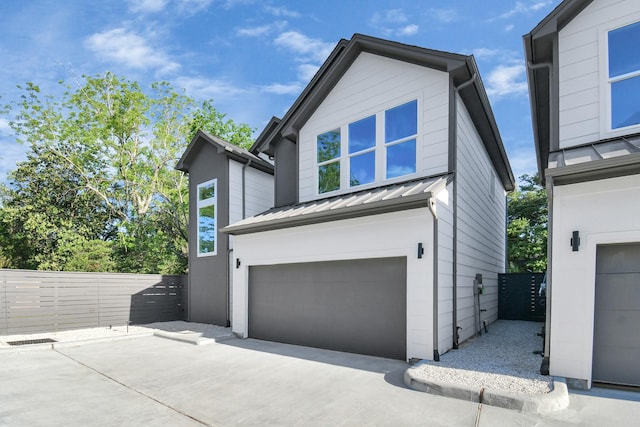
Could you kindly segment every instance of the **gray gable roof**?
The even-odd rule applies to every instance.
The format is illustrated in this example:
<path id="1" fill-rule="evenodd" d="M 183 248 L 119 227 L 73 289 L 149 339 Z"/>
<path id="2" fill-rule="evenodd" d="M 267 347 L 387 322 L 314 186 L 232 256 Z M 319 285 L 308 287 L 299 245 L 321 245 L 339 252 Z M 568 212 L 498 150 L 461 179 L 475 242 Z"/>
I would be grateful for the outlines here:
<path id="1" fill-rule="evenodd" d="M 430 199 L 445 187 L 447 182 L 447 176 L 430 177 L 397 184 L 393 184 L 368 190 L 306 202 L 279 208 L 275 208 L 225 227 L 222 231 L 229 234 L 237 235 L 333 221 L 423 207 L 427 207 Z"/>
<path id="2" fill-rule="evenodd" d="M 189 173 L 191 161 L 198 151 L 198 147 L 203 144 L 210 144 L 216 148 L 219 153 L 223 153 L 228 157 L 267 173 L 274 174 L 274 168 L 272 164 L 253 154 L 248 151 L 217 137 L 210 135 L 203 131 L 199 130 L 192 140 L 175 167 L 178 170 Z"/>
<path id="3" fill-rule="evenodd" d="M 550 151 L 557 150 L 558 138 L 558 100 L 559 94 L 558 83 L 558 65 L 557 54 L 558 32 L 572 20 L 594 0 L 564 0 L 529 33 L 523 36 L 529 88 L 533 129 L 539 171 L 541 179 L 544 183 L 544 171 L 546 167 Z"/>
<path id="4" fill-rule="evenodd" d="M 472 84 L 460 93 L 505 189 L 512 190 L 515 182 L 499 132 L 473 55 L 463 55 L 423 48 L 355 33 L 350 40 L 340 40 L 314 77 L 284 116 L 275 126 L 270 122 L 271 131 L 264 131 L 251 149 L 251 153 L 264 152 L 273 155 L 273 144 L 284 138 L 297 143 L 299 131 L 305 123 L 339 81 L 362 51 L 438 70 L 449 73 L 453 84 L 457 86 L 476 77 Z"/>

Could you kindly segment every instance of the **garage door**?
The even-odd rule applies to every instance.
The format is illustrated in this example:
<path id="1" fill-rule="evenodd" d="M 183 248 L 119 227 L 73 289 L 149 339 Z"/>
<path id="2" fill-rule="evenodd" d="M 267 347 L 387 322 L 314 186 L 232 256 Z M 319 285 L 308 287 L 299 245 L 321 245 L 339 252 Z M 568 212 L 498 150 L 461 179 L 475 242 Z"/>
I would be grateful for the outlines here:
<path id="1" fill-rule="evenodd" d="M 249 267 L 249 336 L 253 338 L 328 349 L 404 360 L 406 353 L 406 258 L 392 258 L 305 263 Z"/>
<path id="2" fill-rule="evenodd" d="M 640 244 L 598 246 L 597 251 L 593 363 L 592 381 L 640 386 Z"/>

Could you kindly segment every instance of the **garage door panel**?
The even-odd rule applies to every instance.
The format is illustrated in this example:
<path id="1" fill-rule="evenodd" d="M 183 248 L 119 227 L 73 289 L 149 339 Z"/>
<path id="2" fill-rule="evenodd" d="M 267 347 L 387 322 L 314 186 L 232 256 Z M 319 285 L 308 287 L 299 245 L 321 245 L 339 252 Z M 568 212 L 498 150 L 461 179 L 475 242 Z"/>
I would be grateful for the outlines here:
<path id="1" fill-rule="evenodd" d="M 594 381 L 640 386 L 640 244 L 597 246 L 595 300 L 593 356 L 592 376 Z"/>
<path id="2" fill-rule="evenodd" d="M 595 279 L 599 285 L 598 290 L 598 309 L 613 310 L 638 310 L 638 305 L 640 301 L 640 273 L 617 273 L 615 274 L 598 274 Z"/>
<path id="3" fill-rule="evenodd" d="M 339 261 L 250 267 L 249 292 L 249 336 L 255 338 L 364 354 L 401 359 L 405 359 L 406 337 L 406 258 L 383 258 L 385 259 Z"/>

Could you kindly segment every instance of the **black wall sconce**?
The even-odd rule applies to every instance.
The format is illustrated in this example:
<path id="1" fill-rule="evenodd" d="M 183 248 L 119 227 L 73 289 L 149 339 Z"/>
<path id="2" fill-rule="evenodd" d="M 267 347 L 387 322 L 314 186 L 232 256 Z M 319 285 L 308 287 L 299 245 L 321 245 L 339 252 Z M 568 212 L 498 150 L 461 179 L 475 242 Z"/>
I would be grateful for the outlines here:
<path id="1" fill-rule="evenodd" d="M 580 242 L 579 231 L 573 231 L 571 241 L 570 239 L 570 243 L 572 247 L 572 251 L 576 252 L 579 251 Z"/>
<path id="2" fill-rule="evenodd" d="M 424 251 L 423 245 L 422 243 L 418 243 L 417 256 L 418 259 L 421 259 L 423 257 Z"/>

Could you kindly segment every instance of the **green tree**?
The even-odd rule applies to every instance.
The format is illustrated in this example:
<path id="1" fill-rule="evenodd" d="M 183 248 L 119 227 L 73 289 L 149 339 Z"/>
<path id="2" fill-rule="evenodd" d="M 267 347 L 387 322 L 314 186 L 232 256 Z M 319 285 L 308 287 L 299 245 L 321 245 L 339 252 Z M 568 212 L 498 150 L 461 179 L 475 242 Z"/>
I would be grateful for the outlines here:
<path id="1" fill-rule="evenodd" d="M 509 194 L 507 200 L 507 222 L 508 272 L 542 272 L 546 270 L 547 260 L 547 228 L 548 218 L 547 195 L 545 189 L 541 186 L 538 174 L 530 176 L 526 174 L 520 177 L 521 184 L 518 189 Z"/>
<path id="2" fill-rule="evenodd" d="M 215 109 L 211 100 L 199 105 L 166 82 L 153 83 L 146 92 L 138 84 L 107 72 L 103 75 L 84 77 L 84 86 L 74 88 L 63 84 L 65 92 L 59 99 L 43 94 L 37 85 L 27 82 L 20 99 L 11 105 L 17 112 L 11 124 L 19 142 L 30 144 L 29 160 L 12 175 L 12 184 L 5 192 L 2 222 L 8 246 L 4 253 L 13 264 L 28 268 L 71 269 L 102 269 L 133 272 L 182 273 L 186 270 L 187 250 L 188 187 L 185 176 L 173 166 L 198 128 L 245 147 L 250 143 L 251 129 L 245 125 L 237 125 Z M 94 215 L 88 214 L 94 221 L 86 226 L 86 234 L 76 232 L 78 218 L 68 215 L 69 206 L 57 201 L 67 194 L 74 200 L 80 195 Z M 12 233 L 21 227 L 30 232 L 19 243 Z M 60 174 L 60 185 L 49 185 L 48 176 Z M 44 179 L 37 185 L 27 185 L 38 172 Z M 47 209 L 40 208 L 41 203 L 49 204 Z"/>

